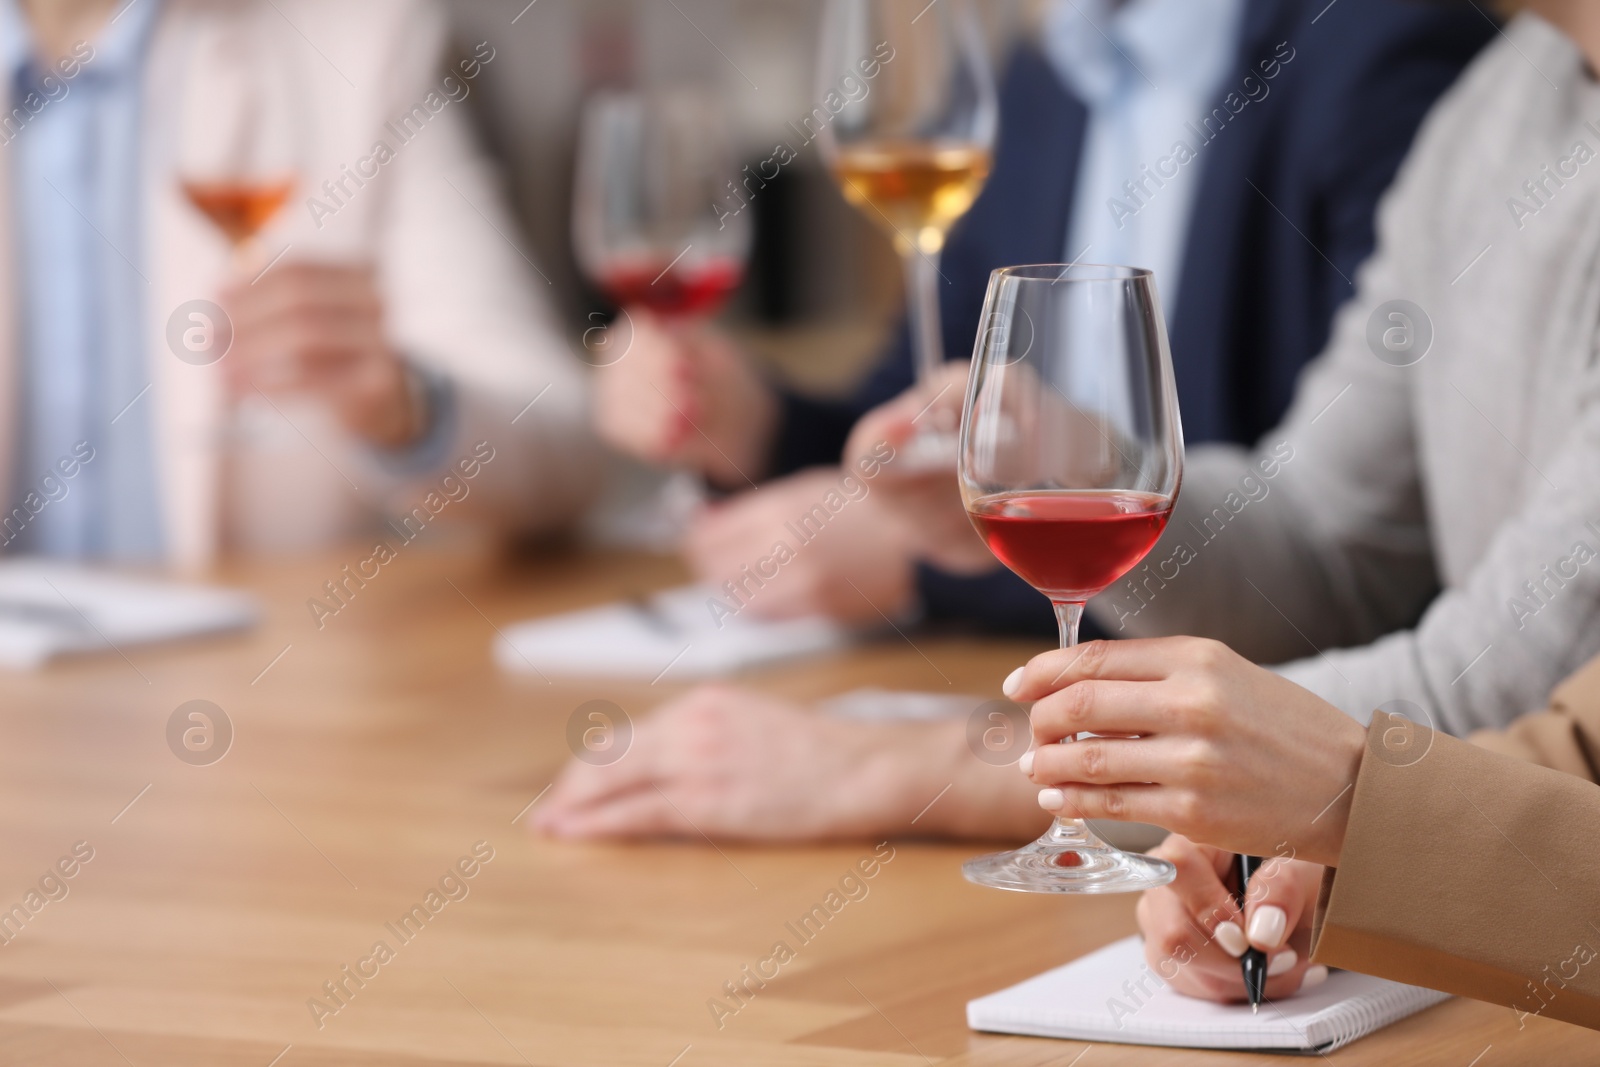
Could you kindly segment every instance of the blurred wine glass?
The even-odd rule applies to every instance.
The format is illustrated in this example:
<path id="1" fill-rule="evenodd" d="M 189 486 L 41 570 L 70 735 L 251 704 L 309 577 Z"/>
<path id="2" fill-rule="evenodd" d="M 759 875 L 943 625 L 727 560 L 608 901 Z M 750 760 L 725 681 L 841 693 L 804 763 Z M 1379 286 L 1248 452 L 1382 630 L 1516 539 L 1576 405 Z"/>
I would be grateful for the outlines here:
<path id="1" fill-rule="evenodd" d="M 584 109 L 580 129 L 574 212 L 574 241 L 580 267 L 619 307 L 642 306 L 664 316 L 683 319 L 714 314 L 742 281 L 751 238 L 750 218 L 738 210 L 744 201 L 733 196 L 739 172 L 728 136 L 730 119 L 717 97 L 698 88 L 680 88 L 653 94 L 607 91 L 592 97 Z"/>
<path id="2" fill-rule="evenodd" d="M 269 4 L 214 4 L 195 20 L 178 82 L 180 104 L 175 149 L 175 175 L 186 200 L 209 221 L 229 246 L 228 272 L 235 281 L 254 280 L 271 262 L 261 249 L 259 236 L 277 215 L 304 176 L 306 147 L 312 142 L 312 115 L 280 43 L 282 30 Z M 285 412 L 299 410 L 302 424 L 316 415 L 310 399 L 284 396 L 275 402 L 243 392 L 242 379 L 227 376 L 232 383 L 215 425 L 214 445 L 229 462 L 237 449 L 271 449 L 294 440 Z M 249 385 L 269 389 L 295 380 L 291 369 L 259 364 L 249 369 Z M 222 477 L 222 496 L 230 497 L 233 482 L 226 471 Z M 232 514 L 233 505 L 225 502 L 224 514 Z M 219 291 L 228 279 L 218 278 Z"/>
<path id="3" fill-rule="evenodd" d="M 719 310 L 743 279 L 752 232 L 731 137 L 732 120 L 719 98 L 702 88 L 684 86 L 651 93 L 606 90 L 588 99 L 580 120 L 573 218 L 574 250 L 583 273 L 626 315 L 630 308 L 644 308 L 667 320 L 670 328 L 684 327 Z M 668 530 L 660 539 L 671 540 L 707 495 L 701 478 L 680 470 L 662 490 Z"/>
<path id="4" fill-rule="evenodd" d="M 948 231 L 978 197 L 990 170 L 998 116 L 997 94 L 980 27 L 965 0 L 829 0 L 824 15 L 816 96 L 834 117 L 821 125 L 817 138 L 845 198 L 889 235 L 902 261 L 917 380 L 926 385 L 945 362 L 938 299 L 939 259 Z M 912 459 L 953 465 L 955 453 L 954 425 L 928 427 L 911 443 Z"/>
<path id="5" fill-rule="evenodd" d="M 300 146 L 309 139 L 298 87 L 279 49 L 264 46 L 279 31 L 266 21 L 264 5 L 214 13 L 196 27 L 184 77 L 177 171 L 184 195 L 229 241 L 235 271 L 245 273 L 260 259 L 255 239 L 283 206 L 301 177 Z"/>

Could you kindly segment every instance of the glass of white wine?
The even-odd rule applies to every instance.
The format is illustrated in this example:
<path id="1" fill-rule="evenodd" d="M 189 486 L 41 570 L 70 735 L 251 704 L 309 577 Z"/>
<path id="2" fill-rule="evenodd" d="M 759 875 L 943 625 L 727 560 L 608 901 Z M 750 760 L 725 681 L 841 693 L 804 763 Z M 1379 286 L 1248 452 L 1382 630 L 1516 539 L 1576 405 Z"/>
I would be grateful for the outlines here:
<path id="1" fill-rule="evenodd" d="M 998 118 L 995 83 L 979 24 L 966 0 L 829 0 L 824 14 L 817 98 L 845 102 L 819 132 L 819 143 L 845 198 L 889 235 L 902 261 L 907 291 L 907 310 L 918 382 L 927 382 L 944 362 L 938 295 L 940 257 L 948 231 L 977 198 L 989 173 Z M 910 445 L 910 463 L 954 466 L 955 425 L 925 427 Z"/>
<path id="2" fill-rule="evenodd" d="M 310 140 L 306 111 L 291 68 L 278 51 L 263 44 L 276 29 L 269 16 L 256 11 L 217 10 L 198 20 L 188 55 L 177 156 L 178 178 L 186 199 L 213 224 L 231 246 L 233 270 L 242 275 L 262 266 L 257 237 L 286 203 L 301 177 L 303 150 Z"/>
<path id="3" fill-rule="evenodd" d="M 281 16 L 270 5 L 212 4 L 197 12 L 177 74 L 180 86 L 173 173 L 188 203 L 212 225 L 229 250 L 228 264 L 217 285 L 257 280 L 275 260 L 262 239 L 306 177 L 307 156 L 316 142 L 314 116 L 291 58 L 302 44 L 284 40 Z M 316 417 L 314 399 L 281 395 L 270 401 L 260 390 L 293 382 L 295 374 L 277 363 L 257 362 L 247 375 L 251 389 L 231 388 L 215 427 L 214 446 L 227 458 L 251 449 L 262 455 L 294 442 L 299 433 L 287 419 Z M 223 495 L 231 501 L 232 480 L 223 478 Z"/>

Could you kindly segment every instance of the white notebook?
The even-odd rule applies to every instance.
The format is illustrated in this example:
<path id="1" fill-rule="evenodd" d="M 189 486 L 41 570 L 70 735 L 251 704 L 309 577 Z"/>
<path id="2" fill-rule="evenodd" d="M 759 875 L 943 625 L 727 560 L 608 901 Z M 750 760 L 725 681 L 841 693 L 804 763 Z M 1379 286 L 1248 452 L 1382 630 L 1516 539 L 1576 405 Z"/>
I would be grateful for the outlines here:
<path id="1" fill-rule="evenodd" d="M 820 617 L 769 622 L 713 610 L 713 601 L 727 604 L 710 586 L 686 586 L 665 591 L 637 602 L 624 602 L 531 620 L 506 628 L 495 646 L 495 659 L 503 669 L 548 675 L 601 675 L 654 682 L 661 679 L 682 680 L 723 677 L 751 667 L 826 652 L 846 645 L 854 638 L 850 629 Z"/>
<path id="2" fill-rule="evenodd" d="M 1349 972 L 1334 971 L 1321 986 L 1292 998 L 1265 1003 L 1257 1015 L 1245 1004 L 1225 1005 L 1186 997 L 1171 990 L 1145 962 L 1141 941 L 1132 935 L 1073 962 L 996 993 L 968 1002 L 968 1025 L 976 1030 L 1090 1041 L 1194 1048 L 1257 1051 L 1266 1050 L 1323 1054 L 1449 998 L 1448 994 Z"/>
<path id="3" fill-rule="evenodd" d="M 35 669 L 60 656 L 121 648 L 247 628 L 256 622 L 261 612 L 254 597 L 240 591 L 135 578 L 110 572 L 36 559 L 17 559 L 0 563 L 0 666 L 18 669 Z"/>
<path id="4" fill-rule="evenodd" d="M 888 690 L 876 687 L 864 687 L 842 693 L 821 702 L 818 706 L 823 712 L 842 718 L 870 721 L 926 721 L 956 718 L 967 715 L 984 704 L 996 700 L 991 696 Z"/>

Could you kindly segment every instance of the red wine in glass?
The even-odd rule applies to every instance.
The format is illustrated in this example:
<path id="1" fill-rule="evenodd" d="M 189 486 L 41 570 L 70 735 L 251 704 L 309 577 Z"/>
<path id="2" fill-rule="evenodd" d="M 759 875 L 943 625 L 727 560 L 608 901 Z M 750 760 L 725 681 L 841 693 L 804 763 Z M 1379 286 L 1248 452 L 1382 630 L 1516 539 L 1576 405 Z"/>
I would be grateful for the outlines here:
<path id="1" fill-rule="evenodd" d="M 603 91 L 587 101 L 581 116 L 572 220 L 574 248 L 583 271 L 620 308 L 640 306 L 674 319 L 691 319 L 715 312 L 741 283 L 751 242 L 752 210 L 732 210 L 727 201 L 739 177 L 735 149 L 728 132 L 733 126 L 722 97 L 703 87 L 679 86 L 650 92 Z"/>
<path id="2" fill-rule="evenodd" d="M 1133 568 L 1155 544 L 1166 525 L 1173 502 L 1158 494 L 1113 490 L 1007 491 L 979 498 L 968 509 L 971 520 L 996 558 L 1036 589 L 1055 600 L 1080 601 L 1099 593 Z"/>
<path id="3" fill-rule="evenodd" d="M 639 305 L 664 316 L 687 317 L 709 314 L 719 308 L 741 283 L 744 263 L 735 258 L 716 258 L 693 264 L 673 264 L 652 260 L 611 265 L 599 270 L 598 282 L 609 298 L 620 307 Z"/>

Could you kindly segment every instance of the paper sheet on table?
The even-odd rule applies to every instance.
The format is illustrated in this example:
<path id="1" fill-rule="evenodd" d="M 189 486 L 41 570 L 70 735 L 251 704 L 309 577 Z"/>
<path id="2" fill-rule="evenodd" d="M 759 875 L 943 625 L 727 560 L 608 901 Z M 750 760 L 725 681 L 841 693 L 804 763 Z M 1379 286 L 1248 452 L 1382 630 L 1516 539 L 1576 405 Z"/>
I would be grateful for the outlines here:
<path id="1" fill-rule="evenodd" d="M 757 666 L 820 654 L 849 645 L 855 635 L 851 629 L 820 617 L 771 622 L 713 612 L 710 602 L 722 600 L 712 587 L 696 585 L 667 590 L 638 602 L 623 602 L 524 622 L 505 628 L 495 647 L 495 659 L 504 670 L 551 675 L 607 676 L 655 681 L 665 677 L 681 680 L 723 677 Z"/>
<path id="2" fill-rule="evenodd" d="M 110 650 L 248 628 L 257 622 L 261 611 L 254 597 L 239 591 L 131 577 L 103 570 L 34 559 L 0 561 L 0 666 L 34 670 L 63 655 Z"/>
<path id="3" fill-rule="evenodd" d="M 823 701 L 818 705 L 820 710 L 837 717 L 871 721 L 924 721 L 954 718 L 968 715 L 981 706 L 992 702 L 997 698 L 975 695 L 893 690 L 867 687 L 848 691 Z"/>
<path id="4" fill-rule="evenodd" d="M 1449 998 L 1448 994 L 1351 972 L 1333 972 L 1323 984 L 1310 991 L 1266 1004 L 1257 1015 L 1245 1004 L 1222 1004 L 1186 997 L 1172 990 L 1146 962 L 1139 937 L 1130 936 L 1066 965 L 967 1004 L 968 1026 L 976 1030 L 1090 1041 L 1212 1049 L 1269 1050 L 1322 1054 Z"/>

